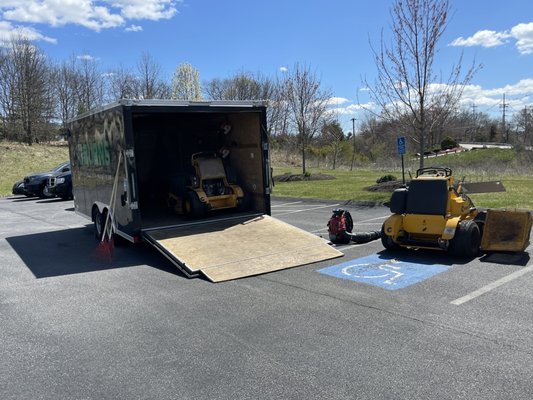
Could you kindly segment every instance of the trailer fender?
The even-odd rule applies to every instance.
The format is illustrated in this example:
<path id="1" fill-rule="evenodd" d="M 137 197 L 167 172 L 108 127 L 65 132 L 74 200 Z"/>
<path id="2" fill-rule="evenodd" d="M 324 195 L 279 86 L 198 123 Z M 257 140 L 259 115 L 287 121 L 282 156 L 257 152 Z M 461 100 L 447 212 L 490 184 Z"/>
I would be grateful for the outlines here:
<path id="1" fill-rule="evenodd" d="M 108 205 L 98 201 L 97 201 L 93 203 L 91 215 L 94 216 L 95 214 L 95 209 L 97 209 L 99 213 L 103 215 L 106 211 L 107 213 Z M 93 221 L 94 223 L 94 218 Z"/>

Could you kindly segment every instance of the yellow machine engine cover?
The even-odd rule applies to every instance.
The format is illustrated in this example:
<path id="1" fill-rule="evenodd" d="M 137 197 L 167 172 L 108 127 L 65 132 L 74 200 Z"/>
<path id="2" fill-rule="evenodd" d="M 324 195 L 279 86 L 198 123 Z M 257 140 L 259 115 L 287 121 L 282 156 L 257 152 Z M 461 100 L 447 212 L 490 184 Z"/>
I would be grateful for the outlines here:
<path id="1" fill-rule="evenodd" d="M 481 245 L 482 250 L 487 251 L 501 251 L 518 252 L 523 251 L 529 246 L 530 234 L 532 226 L 532 216 L 529 211 L 513 209 L 492 210 L 490 208 L 487 212 Z"/>

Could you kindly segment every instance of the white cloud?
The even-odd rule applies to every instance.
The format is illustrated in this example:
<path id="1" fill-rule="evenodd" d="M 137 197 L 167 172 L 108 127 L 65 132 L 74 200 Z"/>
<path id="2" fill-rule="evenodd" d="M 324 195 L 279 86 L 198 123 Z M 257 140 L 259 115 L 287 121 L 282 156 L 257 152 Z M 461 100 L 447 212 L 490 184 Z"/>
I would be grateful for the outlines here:
<path id="1" fill-rule="evenodd" d="M 288 72 L 288 68 L 283 66 L 279 68 L 280 72 L 284 73 Z"/>
<path id="2" fill-rule="evenodd" d="M 331 114 L 336 115 L 354 115 L 362 110 L 372 110 L 377 108 L 376 104 L 372 102 L 361 104 L 350 104 L 346 106 L 342 107 L 331 108 L 327 111 Z"/>
<path id="3" fill-rule="evenodd" d="M 153 20 L 170 19 L 178 12 L 176 6 L 182 0 L 1 0 L 0 5 L 0 12 L 4 20 L 14 22 L 28 24 L 43 24 L 55 27 L 63 26 L 68 24 L 79 25 L 95 31 L 125 26 L 129 20 Z M 126 29 L 138 31 L 140 27 L 135 24 Z"/>
<path id="4" fill-rule="evenodd" d="M 83 54 L 85 55 L 80 55 L 76 57 L 77 59 L 87 61 L 96 61 L 99 59 L 88 54 Z"/>
<path id="5" fill-rule="evenodd" d="M 145 19 L 151 20 L 170 19 L 178 12 L 176 8 L 173 0 L 115 0 L 111 2 L 113 6 L 121 9 L 121 15 L 127 19 L 134 19 L 138 20 Z"/>
<path id="6" fill-rule="evenodd" d="M 533 54 L 533 22 L 527 23 L 527 24 L 523 23 L 517 25 L 511 29 L 511 33 L 517 40 L 516 46 L 521 54 Z"/>
<path id="7" fill-rule="evenodd" d="M 503 33 L 494 31 L 486 30 L 482 30 L 477 32 L 473 36 L 466 38 L 460 37 L 454 40 L 451 44 L 451 46 L 464 46 L 469 47 L 473 46 L 492 47 L 499 46 L 505 44 L 510 36 L 508 33 L 503 32 Z"/>
<path id="8" fill-rule="evenodd" d="M 13 35 L 20 35 L 32 41 L 42 41 L 53 44 L 57 43 L 57 39 L 45 36 L 33 28 L 29 27 L 19 26 L 13 26 L 10 22 L 6 21 L 0 21 L 0 46 L 5 46 L 7 42 L 9 42 Z"/>
<path id="9" fill-rule="evenodd" d="M 480 30 L 468 38 L 460 37 L 450 43 L 451 46 L 464 46 L 468 47 L 475 46 L 480 46 L 488 48 L 504 45 L 510 41 L 510 39 L 514 39 L 516 47 L 521 54 L 533 54 L 533 22 L 521 23 L 508 30 L 500 32 L 489 30 Z"/>
<path id="10" fill-rule="evenodd" d="M 125 27 L 125 31 L 130 32 L 136 32 L 143 31 L 143 30 L 142 26 L 134 25 L 133 24 L 126 28 Z"/>
<path id="11" fill-rule="evenodd" d="M 328 106 L 334 106 L 344 104 L 348 102 L 349 102 L 349 100 L 345 98 L 341 97 L 332 97 L 327 101 Z"/>

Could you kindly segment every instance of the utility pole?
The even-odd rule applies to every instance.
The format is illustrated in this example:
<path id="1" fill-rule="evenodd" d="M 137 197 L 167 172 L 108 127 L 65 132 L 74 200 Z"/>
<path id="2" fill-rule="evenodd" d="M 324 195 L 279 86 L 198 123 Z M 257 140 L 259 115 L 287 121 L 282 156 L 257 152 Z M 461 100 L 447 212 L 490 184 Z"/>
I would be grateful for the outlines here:
<path id="1" fill-rule="evenodd" d="M 525 146 L 528 132 L 528 111 L 527 106 L 524 106 L 524 131 L 523 142 Z"/>
<path id="2" fill-rule="evenodd" d="M 508 103 L 505 102 L 505 92 L 503 95 L 503 101 L 500 107 L 502 110 L 502 139 L 505 132 L 505 141 L 507 144 L 508 140 L 508 131 L 506 125 L 506 110 L 508 106 Z"/>
<path id="3" fill-rule="evenodd" d="M 356 149 L 355 130 L 355 124 L 356 118 L 353 118 L 351 119 L 353 128 L 352 129 L 352 134 L 353 148 L 351 164 L 350 171 L 352 171 L 354 166 Z"/>
<path id="4" fill-rule="evenodd" d="M 475 129 L 477 135 L 477 128 L 476 130 L 477 125 L 476 110 L 477 107 L 476 107 L 475 103 L 472 103 L 471 108 L 472 106 L 472 116 L 474 128 L 470 130 L 470 142 L 473 142 L 473 135 Z"/>

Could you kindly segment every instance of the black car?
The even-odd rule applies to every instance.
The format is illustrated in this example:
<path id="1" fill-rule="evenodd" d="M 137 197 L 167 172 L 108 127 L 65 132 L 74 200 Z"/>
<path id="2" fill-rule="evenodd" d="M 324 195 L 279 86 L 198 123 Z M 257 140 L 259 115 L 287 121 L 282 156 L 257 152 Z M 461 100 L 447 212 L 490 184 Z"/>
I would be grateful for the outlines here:
<path id="1" fill-rule="evenodd" d="M 23 190 L 25 195 L 29 197 L 34 197 L 36 196 L 42 198 L 46 197 L 45 190 L 48 178 L 70 171 L 70 162 L 65 162 L 60 164 L 51 170 L 46 172 L 36 173 L 26 176 L 23 181 L 24 186 Z"/>
<path id="2" fill-rule="evenodd" d="M 47 183 L 45 190 L 45 195 L 53 197 L 59 197 L 65 200 L 73 198 L 72 187 L 72 175 L 71 171 L 67 171 L 56 176 L 49 177 Z"/>
<path id="3" fill-rule="evenodd" d="M 25 195 L 24 182 L 25 181 L 18 181 L 13 185 L 12 192 L 13 195 Z"/>

